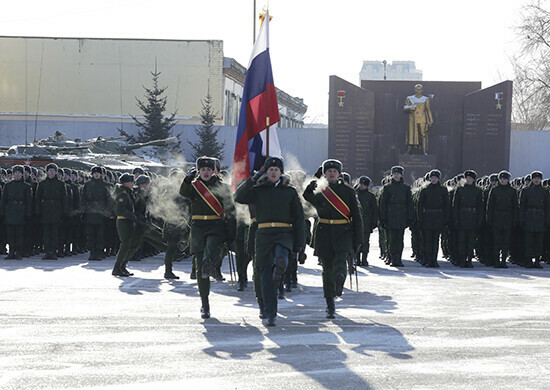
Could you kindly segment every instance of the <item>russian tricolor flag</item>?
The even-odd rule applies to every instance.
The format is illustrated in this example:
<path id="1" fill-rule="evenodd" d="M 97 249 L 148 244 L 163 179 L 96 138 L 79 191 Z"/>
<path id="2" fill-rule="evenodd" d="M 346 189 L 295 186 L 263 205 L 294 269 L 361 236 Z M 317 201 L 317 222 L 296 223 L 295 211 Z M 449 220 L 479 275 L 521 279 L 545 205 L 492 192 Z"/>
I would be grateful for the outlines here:
<path id="1" fill-rule="evenodd" d="M 246 73 L 238 126 L 235 152 L 233 160 L 233 183 L 235 184 L 249 176 L 257 158 L 261 157 L 265 137 L 261 137 L 260 133 L 268 127 L 280 121 L 276 91 L 273 79 L 269 50 L 269 14 L 267 11 L 254 46 L 248 68 Z M 270 134 L 270 149 L 272 146 L 278 147 L 278 141 L 271 142 L 274 137 Z"/>

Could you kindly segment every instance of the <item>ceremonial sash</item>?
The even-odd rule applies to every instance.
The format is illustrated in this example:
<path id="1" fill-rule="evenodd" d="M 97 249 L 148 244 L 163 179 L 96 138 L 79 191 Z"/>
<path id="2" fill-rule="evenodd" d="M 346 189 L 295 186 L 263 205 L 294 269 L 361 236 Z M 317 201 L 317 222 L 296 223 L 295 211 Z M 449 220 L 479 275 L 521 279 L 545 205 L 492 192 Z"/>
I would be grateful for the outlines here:
<path id="1" fill-rule="evenodd" d="M 221 217 L 223 214 L 223 208 L 219 201 L 205 185 L 199 180 L 194 180 L 192 184 L 202 198 L 207 204 L 216 214 L 217 216 Z"/>
<path id="2" fill-rule="evenodd" d="M 327 186 L 326 188 L 321 191 L 322 194 L 329 203 L 343 216 L 348 220 L 350 219 L 351 215 L 349 207 L 346 204 L 331 188 Z"/>

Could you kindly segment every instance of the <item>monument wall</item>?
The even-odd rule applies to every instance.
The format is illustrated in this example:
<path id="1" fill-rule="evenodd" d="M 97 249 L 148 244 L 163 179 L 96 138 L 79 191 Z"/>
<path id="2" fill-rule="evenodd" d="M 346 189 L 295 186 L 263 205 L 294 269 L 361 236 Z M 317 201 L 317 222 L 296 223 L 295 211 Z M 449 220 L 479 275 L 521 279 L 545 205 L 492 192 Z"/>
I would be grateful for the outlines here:
<path id="1" fill-rule="evenodd" d="M 329 118 L 329 157 L 343 158 L 344 167 L 355 177 L 365 174 L 371 177 L 378 184 L 394 164 L 405 166 L 405 180 L 411 182 L 433 168 L 442 170 L 444 180 L 468 169 L 474 169 L 483 174 L 509 168 L 511 96 L 512 82 L 505 82 L 481 91 L 481 82 L 422 81 L 422 95 L 429 98 L 433 122 L 428 131 L 427 156 L 417 149 L 408 154 L 406 135 L 409 125 L 409 113 L 403 110 L 407 97 L 415 94 L 416 81 L 363 80 L 360 88 L 335 76 L 330 76 Z M 372 151 L 370 155 L 357 153 L 357 137 L 366 132 L 368 136 L 363 139 L 371 143 L 369 148 L 362 143 L 361 148 Z M 372 130 L 368 127 L 364 130 L 351 124 L 359 121 L 361 115 L 372 115 Z M 501 108 L 496 110 L 495 93 L 502 93 Z M 480 119 L 476 123 L 477 129 L 474 136 L 472 119 L 478 114 Z M 344 96 L 344 107 L 351 107 L 346 110 L 339 106 L 339 94 Z M 475 144 L 472 154 L 467 151 Z"/>

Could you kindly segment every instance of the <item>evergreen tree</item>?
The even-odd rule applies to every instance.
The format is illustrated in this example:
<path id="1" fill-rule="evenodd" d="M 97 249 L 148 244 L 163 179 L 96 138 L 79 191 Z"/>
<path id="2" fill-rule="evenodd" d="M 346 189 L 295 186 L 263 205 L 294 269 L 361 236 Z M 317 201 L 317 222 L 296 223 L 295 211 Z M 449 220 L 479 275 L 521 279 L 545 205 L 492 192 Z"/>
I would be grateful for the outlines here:
<path id="1" fill-rule="evenodd" d="M 143 87 L 146 92 L 145 96 L 146 102 L 142 101 L 136 97 L 138 106 L 144 114 L 144 122 L 140 121 L 136 116 L 131 115 L 139 129 L 137 135 L 129 135 L 121 129 L 118 130 L 122 135 L 126 136 L 131 143 L 140 142 L 147 142 L 155 140 L 167 138 L 171 136 L 171 130 L 178 123 L 175 119 L 176 111 L 172 113 L 169 117 L 165 117 L 163 113 L 166 109 L 167 101 L 167 97 L 162 96 L 168 87 L 158 87 L 158 80 L 161 73 L 157 71 L 155 66 L 155 71 L 151 72 L 153 80 L 153 87 L 149 88 Z M 179 149 L 179 142 L 174 147 Z M 177 134 L 178 138 L 182 134 Z"/>
<path id="2" fill-rule="evenodd" d="M 208 93 L 205 99 L 201 101 L 202 105 L 202 109 L 200 113 L 201 125 L 195 128 L 195 132 L 200 140 L 196 143 L 188 142 L 194 151 L 192 156 L 195 161 L 199 157 L 204 156 L 215 157 L 223 161 L 225 142 L 219 142 L 217 139 L 220 128 L 214 126 L 215 118 L 218 114 L 212 110 L 212 99 L 209 93 Z"/>

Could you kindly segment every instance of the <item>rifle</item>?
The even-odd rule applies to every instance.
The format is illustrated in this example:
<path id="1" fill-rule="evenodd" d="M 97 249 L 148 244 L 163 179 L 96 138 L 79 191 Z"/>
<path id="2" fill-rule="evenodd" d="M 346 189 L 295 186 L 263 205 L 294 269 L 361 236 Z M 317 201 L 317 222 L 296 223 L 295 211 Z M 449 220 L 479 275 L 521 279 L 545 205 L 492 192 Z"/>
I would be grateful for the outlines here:
<path id="1" fill-rule="evenodd" d="M 228 247 L 228 256 L 229 264 L 231 279 L 231 285 L 233 289 L 233 282 L 234 280 L 237 281 L 236 268 L 233 257 L 233 253 L 229 249 Z M 235 272 L 235 276 L 234 278 L 234 274 Z"/>

